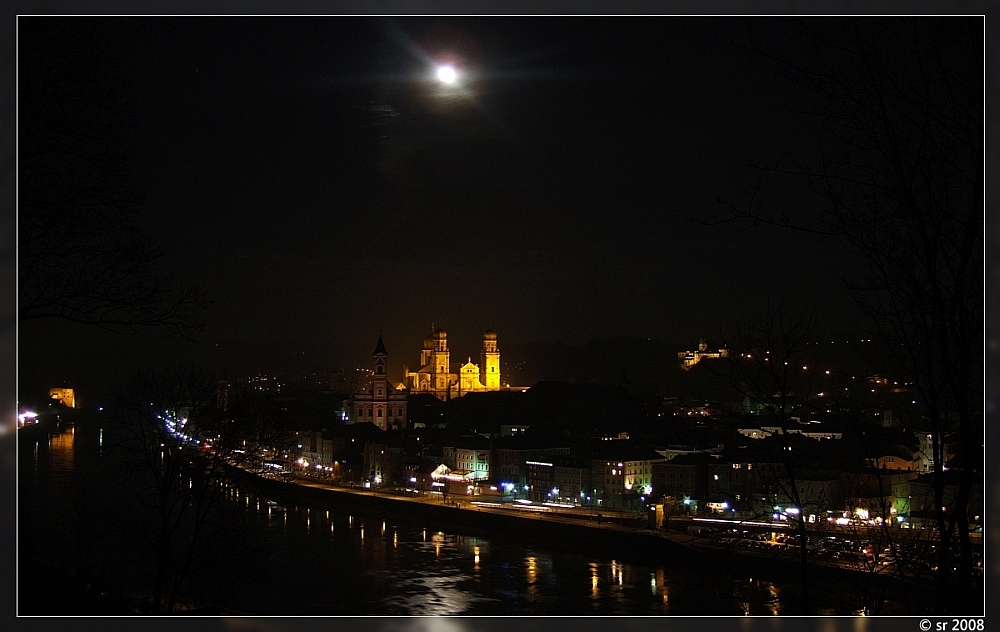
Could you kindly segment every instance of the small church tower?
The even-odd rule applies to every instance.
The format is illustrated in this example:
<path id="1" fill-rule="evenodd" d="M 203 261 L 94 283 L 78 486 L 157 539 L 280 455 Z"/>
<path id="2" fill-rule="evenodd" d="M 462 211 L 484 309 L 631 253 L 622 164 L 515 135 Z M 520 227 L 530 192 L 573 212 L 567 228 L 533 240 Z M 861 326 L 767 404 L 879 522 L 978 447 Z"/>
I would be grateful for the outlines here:
<path id="1" fill-rule="evenodd" d="M 374 371 L 370 386 L 366 389 L 356 392 L 353 398 L 353 413 L 352 417 L 355 422 L 371 422 L 383 430 L 406 427 L 406 394 L 395 389 L 388 379 L 387 370 L 388 354 L 380 333 L 373 355 Z"/>
<path id="2" fill-rule="evenodd" d="M 388 354 L 384 345 L 382 337 L 380 333 L 376 347 L 373 353 L 374 367 L 373 384 L 375 387 L 375 393 L 377 397 L 383 397 L 387 391 L 386 387 L 388 383 L 386 365 Z"/>

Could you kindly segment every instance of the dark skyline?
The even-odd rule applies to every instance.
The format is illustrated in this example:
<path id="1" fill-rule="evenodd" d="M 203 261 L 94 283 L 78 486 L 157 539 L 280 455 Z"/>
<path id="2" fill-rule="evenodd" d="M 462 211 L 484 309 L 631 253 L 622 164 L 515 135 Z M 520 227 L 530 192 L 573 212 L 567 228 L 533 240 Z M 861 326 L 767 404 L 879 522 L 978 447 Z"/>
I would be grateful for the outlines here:
<path id="1" fill-rule="evenodd" d="M 547 343 L 585 344 L 590 338 L 647 337 L 688 344 L 727 329 L 741 314 L 770 299 L 817 308 L 836 331 L 853 331 L 858 320 L 841 278 L 855 278 L 859 269 L 837 241 L 774 229 L 703 225 L 722 212 L 721 200 L 743 205 L 760 166 L 814 160 L 818 129 L 812 117 L 795 113 L 809 106 L 809 93 L 780 74 L 776 63 L 746 48 L 751 36 L 794 51 L 795 21 L 782 18 L 158 18 L 21 18 L 21 42 L 44 41 L 58 27 L 70 38 L 98 38 L 109 74 L 126 79 L 122 94 L 137 123 L 130 166 L 144 195 L 142 226 L 169 253 L 165 264 L 180 285 L 199 284 L 211 304 L 198 315 L 207 324 L 194 343 L 163 341 L 155 331 L 125 338 L 53 322 L 21 324 L 21 358 L 47 357 L 44 368 L 21 360 L 23 381 L 82 381 L 156 358 L 241 370 L 273 370 L 301 353 L 346 366 L 365 363 L 380 329 L 390 348 L 393 372 L 413 361 L 432 323 L 448 328 L 457 348 L 473 352 L 483 329 L 497 329 L 502 346 Z M 763 191 L 766 204 L 805 218 L 826 203 L 794 179 L 769 178 Z M 446 90 L 432 78 L 438 60 L 457 61 L 464 85 Z"/>

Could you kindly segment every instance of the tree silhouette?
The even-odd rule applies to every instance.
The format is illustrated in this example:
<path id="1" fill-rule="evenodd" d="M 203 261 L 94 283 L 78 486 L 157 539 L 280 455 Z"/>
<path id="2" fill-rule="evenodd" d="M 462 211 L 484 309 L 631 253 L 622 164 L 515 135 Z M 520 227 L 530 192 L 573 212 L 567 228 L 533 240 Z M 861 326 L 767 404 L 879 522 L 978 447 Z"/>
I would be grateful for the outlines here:
<path id="1" fill-rule="evenodd" d="M 766 463 L 760 463 L 761 481 L 770 492 L 767 496 L 788 499 L 798 510 L 793 519 L 798 537 L 799 600 L 798 607 L 805 614 L 811 614 L 808 539 L 806 516 L 808 512 L 801 496 L 798 481 L 801 469 L 797 454 L 793 454 L 792 428 L 798 425 L 793 416 L 808 400 L 812 394 L 811 373 L 801 370 L 813 360 L 808 343 L 815 335 L 817 320 L 812 312 L 791 312 L 782 305 L 764 307 L 760 314 L 740 321 L 735 333 L 725 341 L 732 354 L 722 362 L 717 373 L 740 392 L 751 406 L 767 414 L 769 422 L 780 429 L 773 444 L 777 451 L 767 456 L 776 463 L 773 468 Z"/>
<path id="2" fill-rule="evenodd" d="M 236 503 L 225 502 L 232 484 L 243 477 L 243 469 L 258 469 L 266 450 L 279 441 L 278 409 L 269 394 L 255 392 L 247 388 L 233 388 L 221 400 L 217 382 L 198 370 L 180 367 L 140 373 L 122 385 L 113 408 L 114 428 L 119 437 L 115 454 L 128 500 L 122 510 L 143 546 L 136 547 L 137 556 L 147 552 L 151 575 L 142 587 L 150 598 L 152 613 L 171 612 L 183 605 L 194 605 L 201 596 L 193 580 L 199 568 L 206 566 L 209 552 L 218 547 L 239 548 L 243 539 L 232 532 L 245 518 Z"/>
<path id="3" fill-rule="evenodd" d="M 128 81 L 122 56 L 113 54 L 115 31 L 87 19 L 21 18 L 19 33 L 19 221 L 18 230 L 19 286 L 18 321 L 56 318 L 128 333 L 147 327 L 159 327 L 169 334 L 189 332 L 199 324 L 192 318 L 192 309 L 205 304 L 197 288 L 178 288 L 161 267 L 164 253 L 149 236 L 142 234 L 139 222 L 143 196 L 130 169 L 138 122 L 135 96 Z"/>
<path id="4" fill-rule="evenodd" d="M 846 282 L 883 347 L 884 374 L 915 385 L 933 443 L 939 562 L 936 611 L 973 614 L 973 560 L 967 507 L 982 466 L 981 364 L 983 320 L 983 111 L 982 20 L 973 18 L 943 19 L 864 19 L 781 22 L 795 32 L 795 49 L 776 49 L 751 34 L 749 48 L 776 61 L 782 71 L 814 98 L 804 111 L 819 125 L 818 159 L 810 164 L 792 160 L 760 167 L 746 204 L 725 203 L 725 217 L 707 223 L 739 221 L 836 236 L 867 263 L 865 276 Z M 762 194 L 784 176 L 805 180 L 827 203 L 816 218 L 769 203 Z M 945 512 L 944 435 L 954 427 L 959 437 L 960 482 L 952 510 Z M 955 545 L 959 559 L 957 578 L 952 572 Z"/>

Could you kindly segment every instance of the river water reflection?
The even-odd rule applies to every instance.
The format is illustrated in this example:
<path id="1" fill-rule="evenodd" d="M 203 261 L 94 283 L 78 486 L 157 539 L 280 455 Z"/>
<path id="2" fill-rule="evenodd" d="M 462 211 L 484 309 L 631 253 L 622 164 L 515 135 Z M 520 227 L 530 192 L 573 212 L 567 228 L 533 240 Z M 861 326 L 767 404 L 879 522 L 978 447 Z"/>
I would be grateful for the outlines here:
<path id="1" fill-rule="evenodd" d="M 605 555 L 599 550 L 580 552 L 532 545 L 512 537 L 478 537 L 452 532 L 440 525 L 406 522 L 375 515 L 362 515 L 283 505 L 234 488 L 226 489 L 226 501 L 241 510 L 259 556 L 237 580 L 227 575 L 228 589 L 218 591 L 221 606 L 249 614 L 290 615 L 443 615 L 560 614 L 595 615 L 780 614 L 780 585 L 734 576 L 726 569 L 671 564 L 659 559 L 644 560 L 640 551 L 626 560 Z M 80 530 L 73 527 L 83 496 L 90 493 L 80 470 L 102 460 L 99 449 L 93 459 L 74 458 L 74 431 L 65 429 L 33 446 L 20 446 L 22 554 L 56 560 L 70 557 Z M 128 566 L 128 551 L 117 551 Z"/>
<path id="2" fill-rule="evenodd" d="M 541 547 L 505 539 L 455 534 L 431 525 L 410 524 L 374 515 L 362 516 L 302 507 L 288 507 L 233 490 L 231 498 L 244 506 L 253 520 L 268 533 L 273 559 L 292 580 L 295 590 L 285 591 L 276 607 L 286 613 L 334 614 L 362 613 L 408 615 L 579 614 L 639 615 L 684 614 L 707 611 L 741 615 L 745 610 L 732 593 L 732 582 L 700 575 L 689 568 L 672 570 L 663 565 L 629 562 L 600 555 L 598 550 L 589 555 Z"/>

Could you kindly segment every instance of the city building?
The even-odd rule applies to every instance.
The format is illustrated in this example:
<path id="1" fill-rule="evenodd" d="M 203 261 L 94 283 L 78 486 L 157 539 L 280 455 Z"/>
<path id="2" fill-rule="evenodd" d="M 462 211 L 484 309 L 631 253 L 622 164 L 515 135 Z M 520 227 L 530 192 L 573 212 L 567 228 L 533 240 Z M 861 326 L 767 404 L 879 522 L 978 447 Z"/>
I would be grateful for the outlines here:
<path id="1" fill-rule="evenodd" d="M 53 388 L 49 390 L 49 397 L 70 408 L 75 408 L 76 403 L 74 389 L 70 388 Z"/>
<path id="2" fill-rule="evenodd" d="M 604 459 L 591 459 L 590 480 L 593 502 L 598 506 L 613 508 L 625 507 L 622 498 L 625 490 L 624 485 L 624 461 Z"/>
<path id="3" fill-rule="evenodd" d="M 296 461 L 298 465 L 315 474 L 327 475 L 336 480 L 351 480 L 360 481 L 366 478 L 368 470 L 364 468 L 365 444 L 374 441 L 384 441 L 382 437 L 385 433 L 373 424 L 335 424 L 331 428 L 323 430 L 300 430 L 292 431 L 289 436 L 290 443 L 287 447 L 292 461 Z"/>
<path id="4" fill-rule="evenodd" d="M 628 445 L 624 442 L 595 443 L 590 465 L 591 474 L 590 487 L 594 501 L 598 506 L 623 509 L 637 509 L 636 504 L 640 499 L 644 502 L 653 492 L 653 464 L 668 461 L 667 457 L 650 448 Z"/>
<path id="5" fill-rule="evenodd" d="M 688 507 L 703 497 L 707 489 L 706 477 L 709 465 L 717 458 L 708 452 L 692 452 L 678 455 L 666 461 L 652 463 L 652 483 L 655 497 L 673 497 L 676 504 L 688 500 Z"/>
<path id="6" fill-rule="evenodd" d="M 831 424 L 813 420 L 803 422 L 797 417 L 790 417 L 787 429 L 788 434 L 796 434 L 816 440 L 831 439 L 839 439 L 843 438 L 843 432 L 836 426 Z M 763 420 L 757 425 L 740 427 L 737 431 L 743 436 L 754 439 L 763 439 L 775 435 L 782 435 L 786 429 L 775 420 L 768 421 Z"/>
<path id="7" fill-rule="evenodd" d="M 880 452 L 871 462 L 874 467 L 881 470 L 910 471 L 921 471 L 923 464 L 923 457 L 921 453 L 913 450 L 903 445 L 894 445 Z"/>
<path id="8" fill-rule="evenodd" d="M 496 332 L 491 329 L 486 331 L 483 336 L 483 344 L 480 356 L 481 361 L 478 365 L 471 362 L 471 355 L 466 363 L 456 366 L 452 365 L 446 331 L 438 327 L 424 340 L 420 361 L 420 368 L 412 372 L 404 365 L 404 374 L 405 384 L 411 394 L 429 393 L 442 400 L 460 397 L 471 392 L 498 391 L 501 387 L 500 358 Z"/>
<path id="9" fill-rule="evenodd" d="M 567 502 L 578 505 L 584 505 L 592 502 L 590 479 L 590 461 L 582 457 L 560 456 L 553 459 L 554 466 L 553 470 L 554 486 L 554 500 L 561 502 Z"/>
<path id="10" fill-rule="evenodd" d="M 434 484 L 437 480 L 434 475 L 443 464 L 430 460 L 418 457 L 411 456 L 403 459 L 403 476 L 406 487 L 426 492 L 434 491 L 436 486 Z"/>
<path id="11" fill-rule="evenodd" d="M 927 473 L 907 472 L 902 471 L 887 475 L 887 481 L 891 486 L 891 498 L 892 504 L 890 512 L 898 522 L 909 522 L 915 527 L 935 527 L 937 518 L 934 475 Z M 941 502 L 947 519 L 952 519 L 958 497 L 962 473 L 957 469 L 949 469 L 942 472 L 943 484 Z M 967 507 L 970 530 L 981 531 L 983 527 L 984 511 L 983 498 L 984 488 L 982 484 L 977 482 L 971 486 Z"/>
<path id="12" fill-rule="evenodd" d="M 443 461 L 452 471 L 470 481 L 487 480 L 490 476 L 490 440 L 480 434 L 458 438 L 449 445 L 443 446 Z"/>
<path id="13" fill-rule="evenodd" d="M 683 351 L 678 353 L 678 358 L 681 362 L 681 365 L 684 370 L 688 370 L 703 359 L 710 359 L 727 358 L 729 355 L 729 350 L 725 348 L 719 349 L 715 351 L 709 351 L 707 342 L 703 337 L 699 343 L 697 351 Z"/>
<path id="14" fill-rule="evenodd" d="M 934 472 L 935 467 L 935 447 L 932 434 L 927 432 L 917 432 L 916 435 L 919 447 L 920 471 L 924 473 Z M 946 435 L 938 447 L 939 451 L 943 456 L 943 462 L 946 463 L 955 456 L 956 452 L 954 448 L 953 440 L 951 436 Z"/>
<path id="15" fill-rule="evenodd" d="M 800 511 L 805 520 L 811 523 L 822 519 L 828 511 L 844 507 L 846 503 L 846 491 L 844 485 L 844 478 L 839 472 L 831 470 L 808 470 L 797 473 L 796 486 L 800 503 L 799 507 L 789 506 L 793 499 L 786 494 L 784 499 L 779 496 L 778 508 L 784 506 L 784 510 L 778 510 L 779 516 L 783 513 L 787 515 L 796 511 Z"/>
<path id="16" fill-rule="evenodd" d="M 340 474 L 339 459 L 335 457 L 336 442 L 333 437 L 322 431 L 303 431 L 295 433 L 300 456 L 311 467 L 327 472 L 332 472 L 335 460 L 337 462 L 337 479 Z"/>
<path id="17" fill-rule="evenodd" d="M 716 513 L 725 513 L 730 517 L 744 516 L 759 517 L 765 516 L 781 500 L 786 489 L 786 472 L 777 458 L 766 456 L 766 450 L 751 451 L 734 448 L 725 451 L 705 463 L 703 484 L 704 488 L 699 491 L 699 507 Z"/>
<path id="18" fill-rule="evenodd" d="M 550 460 L 541 461 L 529 460 L 525 461 L 526 469 L 526 487 L 525 494 L 527 498 L 537 501 L 553 501 L 560 491 L 556 488 L 554 462 Z"/>
<path id="19" fill-rule="evenodd" d="M 386 485 L 395 486 L 404 482 L 403 451 L 402 446 L 394 445 L 384 437 L 379 440 L 366 441 L 364 445 L 364 462 L 365 482 L 376 485 Z"/>
<path id="20" fill-rule="evenodd" d="M 389 382 L 386 370 L 388 354 L 380 334 L 373 356 L 374 370 L 370 383 L 365 388 L 354 393 L 351 404 L 351 421 L 357 423 L 372 423 L 383 430 L 392 429 L 402 429 L 406 428 L 407 412 L 407 395 L 405 391 L 394 386 Z"/>
<path id="21" fill-rule="evenodd" d="M 549 461 L 550 457 L 571 455 L 571 446 L 555 440 L 542 440 L 538 438 L 521 435 L 509 436 L 503 436 L 496 441 L 492 450 L 493 462 L 491 477 L 494 482 L 510 485 L 518 493 L 523 493 L 525 485 L 529 487 L 527 461 Z"/>

